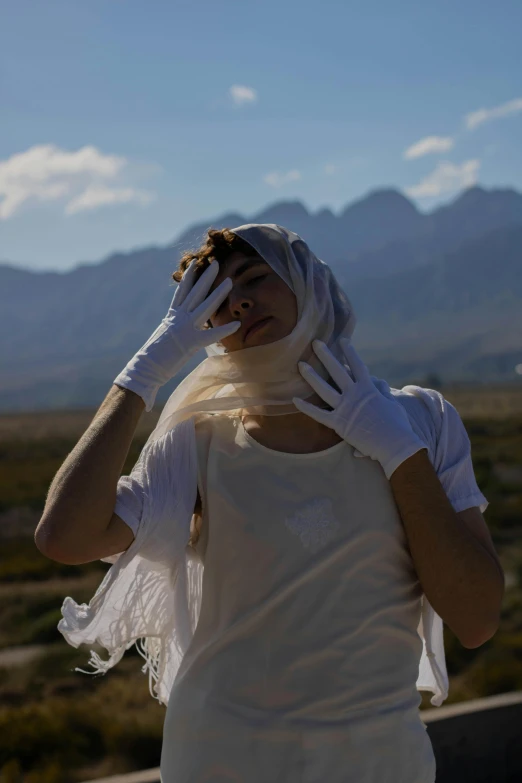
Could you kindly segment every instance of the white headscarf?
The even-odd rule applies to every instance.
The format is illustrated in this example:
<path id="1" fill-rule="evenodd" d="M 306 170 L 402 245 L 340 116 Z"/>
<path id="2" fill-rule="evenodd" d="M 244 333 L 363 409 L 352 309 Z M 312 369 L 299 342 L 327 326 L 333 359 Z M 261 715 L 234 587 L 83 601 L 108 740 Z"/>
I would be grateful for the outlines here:
<path id="1" fill-rule="evenodd" d="M 178 423 L 200 412 L 234 415 L 258 414 L 267 415 L 281 415 L 298 412 L 291 399 L 296 395 L 304 399 L 315 394 L 298 370 L 298 361 L 307 361 L 326 380 L 329 374 L 312 349 L 312 340 L 321 339 L 339 360 L 346 362 L 339 341 L 341 337 L 351 338 L 356 321 L 350 301 L 338 284 L 329 266 L 318 258 L 296 233 L 275 224 L 246 224 L 231 231 L 244 240 L 266 261 L 291 289 L 297 300 L 297 322 L 291 333 L 276 342 L 245 348 L 229 353 L 219 344 L 214 343 L 206 348 L 207 357 L 179 384 L 167 401 L 149 441 L 159 438 Z"/>

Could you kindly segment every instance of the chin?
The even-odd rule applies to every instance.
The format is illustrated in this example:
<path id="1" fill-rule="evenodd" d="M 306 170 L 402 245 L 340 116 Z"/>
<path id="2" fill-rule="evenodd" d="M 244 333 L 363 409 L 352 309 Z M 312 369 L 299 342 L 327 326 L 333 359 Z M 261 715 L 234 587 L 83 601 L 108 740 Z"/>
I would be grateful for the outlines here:
<path id="1" fill-rule="evenodd" d="M 262 328 L 257 332 L 251 335 L 246 341 L 239 344 L 227 345 L 223 342 L 222 344 L 225 348 L 227 353 L 231 353 L 253 347 L 257 347 L 279 341 L 289 334 L 290 334 L 294 327 L 287 330 L 282 329 L 278 323 L 279 329 L 274 328 L 275 324 L 269 324 L 266 328 Z"/>
<path id="2" fill-rule="evenodd" d="M 264 334 L 261 329 L 259 334 L 254 334 L 242 347 L 246 349 L 251 347 L 264 345 L 276 342 L 283 338 L 286 335 L 272 334 Z"/>

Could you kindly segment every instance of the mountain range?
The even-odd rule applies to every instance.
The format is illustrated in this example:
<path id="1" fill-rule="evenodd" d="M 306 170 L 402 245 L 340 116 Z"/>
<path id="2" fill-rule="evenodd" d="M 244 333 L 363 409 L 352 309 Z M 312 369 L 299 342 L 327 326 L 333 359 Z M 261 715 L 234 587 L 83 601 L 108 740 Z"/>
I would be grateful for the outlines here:
<path id="1" fill-rule="evenodd" d="M 297 232 L 323 261 L 328 263 L 351 300 L 358 318 L 354 343 L 373 373 L 398 386 L 438 376 L 439 382 L 522 382 L 522 344 L 522 195 L 515 190 L 472 187 L 445 206 L 424 214 L 400 192 L 390 189 L 376 190 L 335 214 L 327 208 L 311 214 L 300 201 L 280 201 L 252 216 L 229 212 L 214 220 L 191 226 L 166 247 L 150 247 L 113 255 L 98 263 L 80 265 L 68 272 L 38 272 L 0 263 L 0 328 L 4 338 L 0 346 L 0 412 L 99 405 L 115 376 L 156 327 L 169 306 L 175 285 L 171 276 L 183 251 L 198 246 L 209 228 L 231 227 L 247 223 L 276 223 Z M 165 400 L 175 384 L 205 356 L 196 356 L 174 380 L 160 391 L 157 402 Z"/>

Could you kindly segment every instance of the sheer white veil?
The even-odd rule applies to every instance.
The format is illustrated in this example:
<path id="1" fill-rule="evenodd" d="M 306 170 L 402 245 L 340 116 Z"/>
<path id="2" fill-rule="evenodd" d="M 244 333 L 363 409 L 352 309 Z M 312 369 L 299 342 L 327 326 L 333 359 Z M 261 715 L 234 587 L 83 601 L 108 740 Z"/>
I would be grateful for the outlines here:
<path id="1" fill-rule="evenodd" d="M 351 338 L 356 321 L 352 306 L 328 265 L 316 257 L 303 239 L 293 232 L 276 224 L 246 224 L 230 230 L 245 241 L 275 270 L 296 296 L 298 313 L 296 325 L 291 333 L 279 340 L 264 345 L 254 346 L 227 353 L 221 345 L 214 343 L 206 348 L 207 357 L 177 386 L 166 403 L 149 441 L 159 438 L 178 423 L 200 413 L 217 413 L 236 416 L 249 414 L 280 415 L 298 412 L 291 400 L 295 395 L 305 399 L 315 393 L 301 375 L 297 366 L 300 360 L 307 361 L 323 378 L 328 379 L 328 373 L 313 351 L 312 342 L 316 339 L 322 340 L 339 360 L 346 362 L 339 341 L 340 337 Z"/>

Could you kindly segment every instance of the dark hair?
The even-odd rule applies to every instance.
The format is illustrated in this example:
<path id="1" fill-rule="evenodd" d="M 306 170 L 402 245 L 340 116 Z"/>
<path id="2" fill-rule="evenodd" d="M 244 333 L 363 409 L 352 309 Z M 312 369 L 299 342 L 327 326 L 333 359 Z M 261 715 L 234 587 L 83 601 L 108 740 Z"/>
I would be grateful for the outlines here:
<path id="1" fill-rule="evenodd" d="M 186 251 L 180 259 L 178 269 L 172 274 L 172 278 L 179 283 L 185 271 L 193 259 L 197 259 L 196 264 L 196 273 L 195 282 L 199 279 L 205 270 L 213 260 L 223 262 L 234 253 L 239 252 L 252 256 L 257 254 L 247 242 L 227 228 L 218 230 L 209 228 L 207 232 L 207 237 L 204 242 L 198 249 Z"/>

